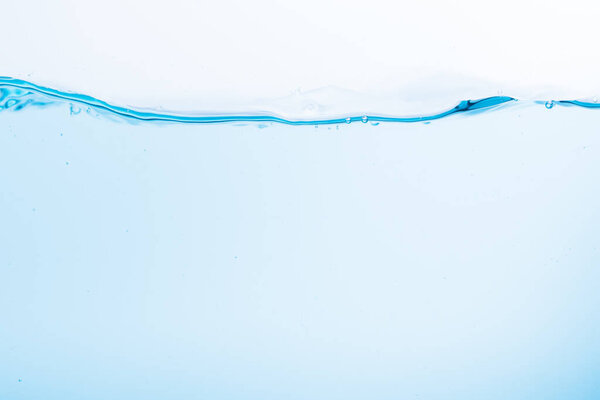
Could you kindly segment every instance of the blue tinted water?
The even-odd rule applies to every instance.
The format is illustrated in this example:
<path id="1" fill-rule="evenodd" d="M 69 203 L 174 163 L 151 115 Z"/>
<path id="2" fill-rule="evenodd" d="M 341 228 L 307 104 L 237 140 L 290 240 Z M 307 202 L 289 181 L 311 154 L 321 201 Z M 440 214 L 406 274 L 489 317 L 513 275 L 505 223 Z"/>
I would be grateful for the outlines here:
<path id="1" fill-rule="evenodd" d="M 96 112 L 124 118 L 130 121 L 191 123 L 198 124 L 234 122 L 272 122 L 291 125 L 326 125 L 357 122 L 421 122 L 439 119 L 458 113 L 486 109 L 515 101 L 516 99 L 505 96 L 496 96 L 475 100 L 465 100 L 448 110 L 427 115 L 415 116 L 393 116 L 367 115 L 312 119 L 313 120 L 292 119 L 266 114 L 212 115 L 180 115 L 176 113 L 170 114 L 135 110 L 105 102 L 90 96 L 65 92 L 41 86 L 21 80 L 10 78 L 0 77 L 0 107 L 17 111 L 25 107 L 31 106 L 44 107 L 71 101 L 76 106 L 71 108 L 74 113 L 78 113 L 81 106 L 88 108 L 93 107 Z"/>
<path id="2" fill-rule="evenodd" d="M 0 399 L 406 399 L 591 399 L 599 397 L 600 216 L 597 184 L 600 180 L 599 111 L 555 100 L 555 106 L 500 98 L 462 104 L 493 106 L 407 124 L 360 116 L 296 124 L 269 116 L 243 116 L 222 124 L 186 124 L 173 122 L 196 116 L 151 116 L 75 95 L 62 99 L 21 82 L 21 88 L 2 86 L 0 124 Z M 216 122 L 215 116 L 190 122 Z"/>

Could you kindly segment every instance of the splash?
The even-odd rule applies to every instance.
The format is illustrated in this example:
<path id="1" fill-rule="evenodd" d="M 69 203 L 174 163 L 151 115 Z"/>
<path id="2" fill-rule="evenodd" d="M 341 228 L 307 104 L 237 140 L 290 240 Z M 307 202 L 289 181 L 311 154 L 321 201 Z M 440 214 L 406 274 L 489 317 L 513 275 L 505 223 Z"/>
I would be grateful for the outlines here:
<path id="1" fill-rule="evenodd" d="M 322 125 L 358 122 L 366 123 L 368 121 L 372 123 L 387 122 L 406 123 L 425 122 L 441 119 L 459 113 L 470 113 L 495 110 L 500 106 L 516 103 L 517 99 L 509 96 L 495 96 L 473 100 L 463 100 L 452 108 L 441 112 L 427 115 L 411 116 L 391 116 L 362 114 L 318 119 L 295 119 L 287 118 L 274 114 L 262 113 L 248 114 L 208 114 L 188 115 L 176 113 L 167 113 L 155 111 L 144 111 L 111 104 L 105 101 L 87 95 L 66 92 L 38 85 L 27 81 L 6 77 L 0 77 L 0 111 L 7 110 L 19 111 L 27 107 L 44 107 L 60 104 L 69 104 L 72 114 L 77 114 L 83 108 L 135 121 L 153 121 L 192 124 L 201 124 L 239 122 L 270 122 L 291 125 Z M 600 108 L 600 103 L 571 100 L 552 101 L 543 102 L 546 108 L 551 108 L 555 105 L 576 106 L 587 108 Z"/>

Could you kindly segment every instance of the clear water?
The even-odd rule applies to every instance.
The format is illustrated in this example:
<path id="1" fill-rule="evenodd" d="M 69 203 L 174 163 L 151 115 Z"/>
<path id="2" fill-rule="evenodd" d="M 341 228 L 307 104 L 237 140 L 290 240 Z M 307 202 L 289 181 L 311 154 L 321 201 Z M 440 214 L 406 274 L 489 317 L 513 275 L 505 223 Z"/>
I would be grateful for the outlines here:
<path id="1" fill-rule="evenodd" d="M 215 124 L 174 122 L 143 120 L 136 111 L 107 108 L 89 98 L 65 97 L 3 85 L 0 133 L 0 399 L 524 399 L 592 399 L 600 397 L 600 269 L 600 210 L 598 203 L 600 172 L 599 111 L 562 103 L 507 101 L 419 122 L 401 123 L 356 115 L 340 117 L 340 121 L 312 121 L 299 125 L 280 123 L 271 116 L 242 116 L 231 122 Z"/>

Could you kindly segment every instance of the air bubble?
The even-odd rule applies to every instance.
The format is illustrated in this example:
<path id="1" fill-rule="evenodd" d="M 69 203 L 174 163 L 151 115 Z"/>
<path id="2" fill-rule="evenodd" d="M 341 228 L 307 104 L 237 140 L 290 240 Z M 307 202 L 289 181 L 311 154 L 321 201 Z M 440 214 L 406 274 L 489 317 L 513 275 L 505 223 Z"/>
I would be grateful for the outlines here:
<path id="1" fill-rule="evenodd" d="M 5 104 L 5 108 L 7 108 L 7 109 L 17 104 L 18 102 L 18 100 L 14 99 L 9 99 Z"/>
<path id="2" fill-rule="evenodd" d="M 367 123 L 368 119 L 369 118 L 365 115 L 363 116 L 362 117 L 362 121 L 363 123 Z"/>
<path id="3" fill-rule="evenodd" d="M 550 100 L 545 103 L 545 107 L 548 109 L 549 109 L 553 108 L 555 104 L 554 101 Z"/>
<path id="4" fill-rule="evenodd" d="M 346 118 L 346 123 L 349 124 L 351 123 L 351 118 L 349 117 Z"/>
<path id="5" fill-rule="evenodd" d="M 76 115 L 80 113 L 81 111 L 82 110 L 78 107 L 72 104 L 71 103 L 70 110 L 70 114 L 72 115 Z"/>

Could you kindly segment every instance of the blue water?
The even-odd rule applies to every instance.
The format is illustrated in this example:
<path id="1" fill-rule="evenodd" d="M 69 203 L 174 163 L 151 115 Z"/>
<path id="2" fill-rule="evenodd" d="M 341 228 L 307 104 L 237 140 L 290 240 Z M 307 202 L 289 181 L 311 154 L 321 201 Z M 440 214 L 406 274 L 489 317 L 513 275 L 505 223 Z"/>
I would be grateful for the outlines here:
<path id="1" fill-rule="evenodd" d="M 0 77 L 0 106 L 4 109 L 13 109 L 17 111 L 25 107 L 31 106 L 44 107 L 58 103 L 71 102 L 84 107 L 93 107 L 96 112 L 102 112 L 136 121 L 191 123 L 196 124 L 234 122 L 273 122 L 292 125 L 321 125 L 360 122 L 424 122 L 438 119 L 458 113 L 489 108 L 517 100 L 511 97 L 497 96 L 476 100 L 465 100 L 449 110 L 429 115 L 404 117 L 400 116 L 393 117 L 373 115 L 347 116 L 339 118 L 325 118 L 313 120 L 297 120 L 287 119 L 273 115 L 242 114 L 238 115 L 179 115 L 135 110 L 108 103 L 90 96 L 65 92 L 37 85 L 21 80 L 4 77 Z"/>
<path id="2" fill-rule="evenodd" d="M 464 399 L 597 399 L 600 395 L 600 269 L 600 210 L 599 206 L 600 156 L 599 114 L 592 103 L 515 101 L 507 96 L 463 102 L 443 114 L 385 119 L 369 114 L 365 125 L 360 115 L 309 121 L 286 120 L 273 115 L 197 116 L 134 111 L 85 96 L 63 93 L 21 81 L 2 79 L 0 121 L 0 399 L 8 399 Z"/>

